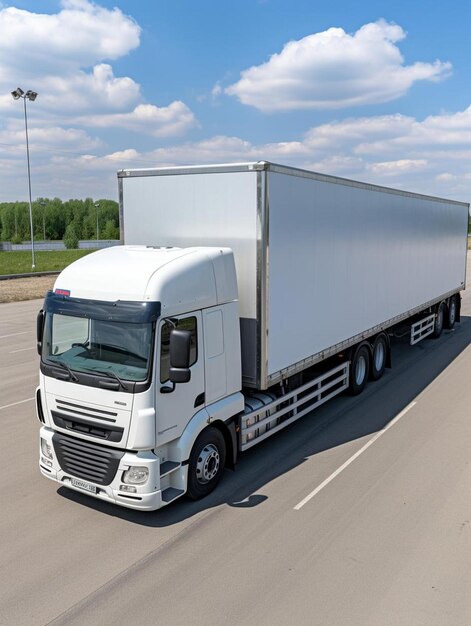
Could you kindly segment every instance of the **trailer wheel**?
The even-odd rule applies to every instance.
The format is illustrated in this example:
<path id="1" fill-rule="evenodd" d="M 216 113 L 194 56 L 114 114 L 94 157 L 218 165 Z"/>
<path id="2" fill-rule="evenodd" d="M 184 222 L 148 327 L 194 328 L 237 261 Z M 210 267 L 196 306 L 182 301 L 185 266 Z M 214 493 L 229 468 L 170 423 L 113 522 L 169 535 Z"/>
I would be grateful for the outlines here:
<path id="1" fill-rule="evenodd" d="M 370 373 L 370 378 L 375 381 L 381 378 L 385 370 L 388 350 L 388 342 L 384 334 L 379 334 L 376 338 L 373 345 Z"/>
<path id="2" fill-rule="evenodd" d="M 438 307 L 436 313 L 433 332 L 432 337 L 435 338 L 439 338 L 441 335 L 443 330 L 445 314 L 445 303 L 441 302 Z"/>
<path id="3" fill-rule="evenodd" d="M 216 427 L 208 427 L 197 438 L 191 452 L 189 460 L 187 495 L 195 501 L 204 497 L 214 490 L 220 479 L 225 467 L 226 448 L 224 436 Z"/>
<path id="4" fill-rule="evenodd" d="M 370 351 L 366 344 L 364 344 L 359 346 L 355 353 L 351 363 L 350 376 L 350 393 L 353 395 L 357 395 L 361 393 L 367 384 L 370 365 Z"/>
<path id="5" fill-rule="evenodd" d="M 457 318 L 457 299 L 455 295 L 450 298 L 448 306 L 446 310 L 444 324 L 446 329 L 452 330 L 454 326 Z"/>

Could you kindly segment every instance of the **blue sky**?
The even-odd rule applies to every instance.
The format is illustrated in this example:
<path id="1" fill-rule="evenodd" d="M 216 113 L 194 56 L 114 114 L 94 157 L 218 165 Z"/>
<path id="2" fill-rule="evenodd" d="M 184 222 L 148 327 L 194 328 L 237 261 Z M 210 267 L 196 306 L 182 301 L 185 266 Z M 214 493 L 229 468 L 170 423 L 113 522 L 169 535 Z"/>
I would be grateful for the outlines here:
<path id="1" fill-rule="evenodd" d="M 470 7 L 467 2 L 330 2 L 266 0 L 211 1 L 167 0 L 103 0 L 23 1 L 0 3 L 0 200 L 26 199 L 27 194 L 24 131 L 21 102 L 15 102 L 8 93 L 17 86 L 40 92 L 37 101 L 28 104 L 30 133 L 33 196 L 88 197 L 117 196 L 116 171 L 121 168 L 184 164 L 268 160 L 385 185 L 469 201 L 471 197 L 471 60 L 469 37 Z"/>

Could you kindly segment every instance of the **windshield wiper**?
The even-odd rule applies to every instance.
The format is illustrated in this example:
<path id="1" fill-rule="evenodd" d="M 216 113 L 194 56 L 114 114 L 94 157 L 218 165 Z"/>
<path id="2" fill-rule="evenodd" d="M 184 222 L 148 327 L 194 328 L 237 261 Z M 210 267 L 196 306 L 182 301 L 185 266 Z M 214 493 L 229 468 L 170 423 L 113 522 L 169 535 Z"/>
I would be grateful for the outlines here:
<path id="1" fill-rule="evenodd" d="M 59 360 L 55 361 L 53 361 L 54 365 L 58 365 L 64 369 L 69 373 L 70 379 L 74 381 L 79 381 L 78 377 L 74 374 L 70 367 L 64 362 Z"/>
<path id="2" fill-rule="evenodd" d="M 92 373 L 97 373 L 97 374 L 106 376 L 112 378 L 114 378 L 124 390 L 128 391 L 128 388 L 117 374 L 110 370 L 110 371 L 99 370 L 88 368 L 82 368 L 85 370 Z"/>

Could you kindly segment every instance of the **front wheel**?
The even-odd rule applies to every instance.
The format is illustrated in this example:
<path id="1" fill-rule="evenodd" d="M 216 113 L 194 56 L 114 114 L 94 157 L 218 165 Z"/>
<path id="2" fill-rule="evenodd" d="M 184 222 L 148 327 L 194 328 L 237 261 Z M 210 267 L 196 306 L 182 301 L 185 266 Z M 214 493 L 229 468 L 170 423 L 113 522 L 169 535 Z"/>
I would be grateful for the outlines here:
<path id="1" fill-rule="evenodd" d="M 200 434 L 196 440 L 190 455 L 189 462 L 187 495 L 195 501 L 204 497 L 214 490 L 219 481 L 224 470 L 226 454 L 226 447 L 224 437 L 220 431 L 214 427 L 208 427 Z"/>

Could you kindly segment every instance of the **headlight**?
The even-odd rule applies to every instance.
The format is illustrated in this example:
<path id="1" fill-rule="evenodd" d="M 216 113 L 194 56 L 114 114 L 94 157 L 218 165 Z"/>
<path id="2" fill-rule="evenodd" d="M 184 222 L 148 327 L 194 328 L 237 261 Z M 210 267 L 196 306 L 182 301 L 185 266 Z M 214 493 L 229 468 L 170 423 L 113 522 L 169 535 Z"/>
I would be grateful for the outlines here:
<path id="1" fill-rule="evenodd" d="M 149 472 L 149 468 L 142 466 L 132 466 L 123 473 L 123 482 L 129 484 L 144 484 L 148 480 Z"/>
<path id="2" fill-rule="evenodd" d="M 53 458 L 52 447 L 45 439 L 41 437 L 41 449 L 42 453 L 46 458 L 51 459 Z"/>

